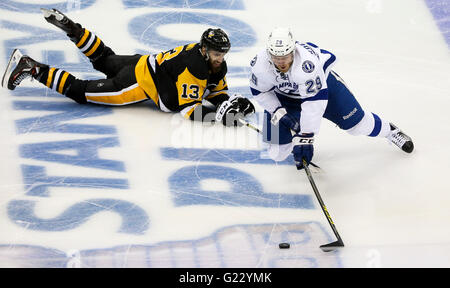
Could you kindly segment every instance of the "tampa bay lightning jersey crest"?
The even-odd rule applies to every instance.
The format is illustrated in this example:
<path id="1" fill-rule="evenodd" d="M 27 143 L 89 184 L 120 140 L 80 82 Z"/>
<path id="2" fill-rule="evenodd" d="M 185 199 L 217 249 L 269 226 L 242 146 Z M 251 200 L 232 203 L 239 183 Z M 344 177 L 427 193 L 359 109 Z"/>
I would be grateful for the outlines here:
<path id="1" fill-rule="evenodd" d="M 293 96 L 297 95 L 299 91 L 298 90 L 299 87 L 297 83 L 293 82 L 286 81 L 278 84 L 277 89 L 282 92 L 289 95 Z"/>
<path id="2" fill-rule="evenodd" d="M 302 63 L 302 68 L 305 73 L 312 73 L 314 70 L 315 66 L 312 61 L 307 60 Z"/>

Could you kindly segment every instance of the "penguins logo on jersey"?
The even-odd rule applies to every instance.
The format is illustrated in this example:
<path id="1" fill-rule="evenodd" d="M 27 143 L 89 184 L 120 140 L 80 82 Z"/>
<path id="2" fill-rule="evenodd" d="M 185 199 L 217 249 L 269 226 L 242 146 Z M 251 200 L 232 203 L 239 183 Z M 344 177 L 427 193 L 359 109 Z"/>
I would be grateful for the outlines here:
<path id="1" fill-rule="evenodd" d="M 302 68 L 305 73 L 309 73 L 313 72 L 315 67 L 313 63 L 311 61 L 307 60 L 303 62 L 302 67 Z"/>

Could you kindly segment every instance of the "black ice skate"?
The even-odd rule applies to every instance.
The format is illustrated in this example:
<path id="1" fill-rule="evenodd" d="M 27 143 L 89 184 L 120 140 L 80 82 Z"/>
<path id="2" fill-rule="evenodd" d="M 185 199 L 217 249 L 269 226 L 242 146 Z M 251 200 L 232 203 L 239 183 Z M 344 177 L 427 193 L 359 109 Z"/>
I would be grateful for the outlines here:
<path id="1" fill-rule="evenodd" d="M 41 8 L 41 12 L 42 11 L 47 22 L 48 22 L 56 26 L 64 31 L 70 38 L 74 38 L 77 39 L 81 36 L 83 29 L 80 24 L 75 23 L 65 15 L 61 12 L 56 9 L 51 9 L 51 10 L 43 8 Z"/>
<path id="2" fill-rule="evenodd" d="M 2 87 L 6 87 L 11 90 L 13 90 L 25 79 L 29 77 L 39 80 L 40 73 L 43 68 L 48 68 L 48 66 L 40 63 L 27 56 L 23 56 L 21 52 L 17 49 L 15 49 L 12 54 L 9 61 L 8 65 L 2 79 Z"/>
<path id="3" fill-rule="evenodd" d="M 390 123 L 391 130 L 389 135 L 388 138 L 391 143 L 393 143 L 407 153 L 411 153 L 414 149 L 414 145 L 411 138 L 403 132 L 397 127 L 394 124 Z"/>

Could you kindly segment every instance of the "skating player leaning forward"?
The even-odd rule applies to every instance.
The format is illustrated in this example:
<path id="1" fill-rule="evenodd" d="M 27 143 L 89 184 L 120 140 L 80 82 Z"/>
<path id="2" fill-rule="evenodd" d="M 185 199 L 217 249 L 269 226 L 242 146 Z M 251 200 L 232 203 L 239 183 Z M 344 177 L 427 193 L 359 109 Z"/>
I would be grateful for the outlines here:
<path id="1" fill-rule="evenodd" d="M 117 55 L 94 34 L 55 9 L 41 9 L 47 21 L 63 30 L 70 39 L 91 62 L 94 68 L 106 75 L 108 79 L 90 80 L 79 80 L 68 72 L 38 62 L 27 56 L 23 56 L 18 49 L 14 50 L 2 80 L 2 86 L 14 90 L 24 79 L 29 77 L 81 104 L 92 103 L 107 105 L 127 105 L 151 99 L 163 112 L 179 112 L 187 119 L 202 121 L 219 121 L 228 126 L 241 126 L 239 119 L 255 111 L 249 100 L 237 94 L 229 97 L 227 93 L 228 88 L 226 80 L 227 66 L 224 58 L 231 46 L 228 36 L 223 30 L 210 28 L 202 34 L 200 42 L 177 47 L 167 51 L 152 55 Z M 204 99 L 212 105 L 205 105 Z"/>
<path id="2" fill-rule="evenodd" d="M 407 153 L 411 153 L 414 148 L 411 138 L 393 124 L 366 110 L 361 107 L 340 76 L 331 69 L 336 59 L 335 55 L 328 51 L 321 49 L 313 43 L 296 43 L 289 28 L 275 28 L 269 36 L 266 49 L 258 53 L 251 62 L 250 88 L 255 99 L 265 110 L 267 121 L 264 122 L 264 141 L 270 143 L 268 152 L 271 158 L 278 161 L 285 159 L 289 154 L 293 153 L 297 168 L 303 168 L 303 159 L 309 164 L 314 156 L 314 137 L 319 131 L 322 118 L 326 118 L 351 135 L 363 135 L 373 137 L 383 137 L 400 148 Z"/>

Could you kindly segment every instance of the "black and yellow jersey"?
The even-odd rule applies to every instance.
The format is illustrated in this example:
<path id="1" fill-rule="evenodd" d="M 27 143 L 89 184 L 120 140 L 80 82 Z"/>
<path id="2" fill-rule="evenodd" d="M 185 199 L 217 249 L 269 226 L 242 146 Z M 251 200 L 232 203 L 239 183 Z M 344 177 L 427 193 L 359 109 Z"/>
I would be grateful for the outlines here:
<path id="1" fill-rule="evenodd" d="M 227 66 L 225 61 L 222 62 L 222 67 L 220 71 L 212 74 L 207 61 L 201 53 L 199 42 L 186 45 L 177 47 L 173 49 L 154 55 L 146 55 L 141 57 L 135 69 L 136 78 L 138 83 L 144 90 L 149 97 L 163 110 L 168 111 L 181 112 L 184 117 L 189 119 L 196 108 L 202 105 L 204 99 L 208 100 L 215 104 L 216 100 L 222 99 L 220 102 L 228 98 L 227 93 L 228 88 L 226 80 Z"/>

